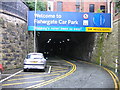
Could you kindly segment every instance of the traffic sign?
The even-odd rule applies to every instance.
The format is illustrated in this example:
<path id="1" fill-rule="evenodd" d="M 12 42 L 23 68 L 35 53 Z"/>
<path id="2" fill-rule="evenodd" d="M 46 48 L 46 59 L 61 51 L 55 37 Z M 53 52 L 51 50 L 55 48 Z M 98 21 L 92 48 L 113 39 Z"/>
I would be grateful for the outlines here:
<path id="1" fill-rule="evenodd" d="M 95 14 L 93 18 L 93 21 L 96 26 L 100 26 L 104 25 L 105 21 L 105 19 L 103 15 L 99 14 Z"/>
<path id="2" fill-rule="evenodd" d="M 86 19 L 88 19 L 89 15 L 88 17 L 88 14 L 83 14 L 83 18 Z"/>
<path id="3" fill-rule="evenodd" d="M 37 10 L 36 15 L 34 11 L 29 11 L 28 14 L 28 31 L 34 31 L 34 29 L 37 31 L 59 31 L 76 32 L 111 32 L 111 14 L 107 13 L 92 13 L 76 12 L 58 12 L 38 11 Z M 36 23 L 36 25 L 34 28 L 34 23 Z"/>

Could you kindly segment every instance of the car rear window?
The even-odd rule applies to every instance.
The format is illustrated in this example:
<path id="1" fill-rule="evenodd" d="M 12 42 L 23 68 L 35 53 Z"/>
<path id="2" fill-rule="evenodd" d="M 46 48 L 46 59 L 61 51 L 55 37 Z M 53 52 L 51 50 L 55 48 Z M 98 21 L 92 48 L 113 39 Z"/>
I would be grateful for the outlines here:
<path id="1" fill-rule="evenodd" d="M 27 55 L 26 59 L 29 59 L 31 55 Z"/>
<path id="2" fill-rule="evenodd" d="M 44 58 L 43 55 L 39 55 L 35 54 L 36 55 L 27 55 L 27 57 L 25 58 L 30 59 L 39 59 Z"/>

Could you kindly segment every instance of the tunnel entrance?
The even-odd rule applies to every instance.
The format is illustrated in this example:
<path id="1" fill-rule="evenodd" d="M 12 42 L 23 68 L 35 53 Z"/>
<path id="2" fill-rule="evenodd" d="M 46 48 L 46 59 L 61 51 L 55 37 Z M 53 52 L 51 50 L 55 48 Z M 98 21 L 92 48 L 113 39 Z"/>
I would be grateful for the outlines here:
<path id="1" fill-rule="evenodd" d="M 52 57 L 56 56 L 63 57 L 67 57 L 79 59 L 85 60 L 89 61 L 91 57 L 91 53 L 93 49 L 94 41 L 95 37 L 95 33 L 91 33 L 79 32 L 37 32 L 37 40 L 36 38 L 37 46 L 37 52 L 40 52 L 46 54 L 44 55 L 49 57 L 52 56 Z"/>

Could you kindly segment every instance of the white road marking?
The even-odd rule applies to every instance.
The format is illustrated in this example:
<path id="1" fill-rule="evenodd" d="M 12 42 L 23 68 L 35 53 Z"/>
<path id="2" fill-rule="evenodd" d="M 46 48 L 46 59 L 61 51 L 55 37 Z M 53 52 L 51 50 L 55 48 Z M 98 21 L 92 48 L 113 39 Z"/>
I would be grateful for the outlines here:
<path id="1" fill-rule="evenodd" d="M 6 80 L 7 80 L 16 75 L 22 72 L 24 70 L 21 70 L 11 75 L 6 78 L 1 80 L 0 83 L 1 83 Z"/>
<path id="2" fill-rule="evenodd" d="M 51 67 L 50 65 L 48 73 L 52 72 L 51 71 Z"/>

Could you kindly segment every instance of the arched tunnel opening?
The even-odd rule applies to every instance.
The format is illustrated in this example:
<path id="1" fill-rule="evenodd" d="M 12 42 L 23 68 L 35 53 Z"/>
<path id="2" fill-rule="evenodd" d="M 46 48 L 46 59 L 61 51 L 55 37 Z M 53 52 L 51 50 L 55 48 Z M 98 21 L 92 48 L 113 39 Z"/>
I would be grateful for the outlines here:
<path id="1" fill-rule="evenodd" d="M 72 58 L 88 61 L 90 61 L 91 57 L 92 50 L 93 50 L 95 35 L 95 33 L 91 33 L 79 32 L 37 32 L 37 36 L 36 40 L 37 44 L 37 52 L 44 53 L 45 56 L 49 58 L 50 57 L 54 57 L 56 56 L 61 57 Z"/>

